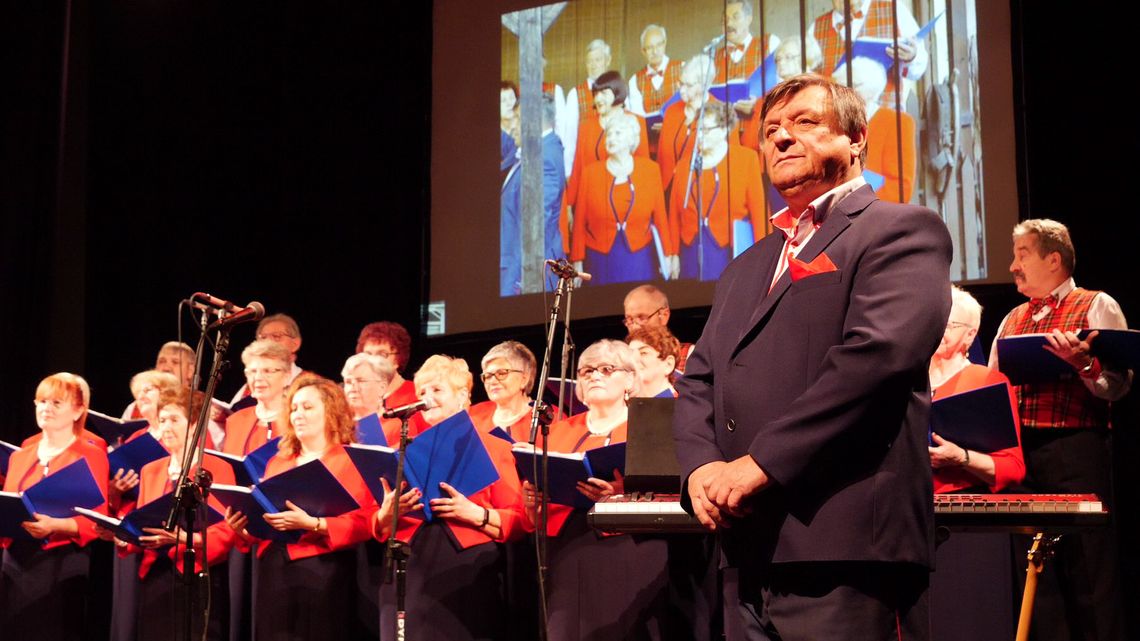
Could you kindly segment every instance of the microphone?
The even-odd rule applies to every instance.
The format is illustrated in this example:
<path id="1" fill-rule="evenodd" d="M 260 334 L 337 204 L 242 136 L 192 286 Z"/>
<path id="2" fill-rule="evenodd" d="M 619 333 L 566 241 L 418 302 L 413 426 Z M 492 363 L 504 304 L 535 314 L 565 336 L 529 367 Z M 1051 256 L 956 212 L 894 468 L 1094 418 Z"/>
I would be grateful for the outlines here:
<path id="1" fill-rule="evenodd" d="M 413 403 L 391 409 L 386 409 L 382 414 L 382 418 L 397 418 L 404 419 L 421 410 L 432 409 L 436 406 L 434 402 L 429 399 L 422 399 Z"/>
<path id="2" fill-rule="evenodd" d="M 260 302 L 254 301 L 243 308 L 235 308 L 233 313 L 212 323 L 208 326 L 206 331 L 211 331 L 231 327 L 235 325 L 247 322 L 257 321 L 264 317 L 265 313 L 265 308 Z"/>
<path id="3" fill-rule="evenodd" d="M 711 40 L 701 51 L 709 51 L 715 49 L 719 44 L 725 40 L 725 34 L 722 33 Z"/>
<path id="4" fill-rule="evenodd" d="M 544 263 L 551 268 L 552 273 L 557 276 L 568 279 L 579 278 L 584 282 L 592 280 L 592 275 L 586 272 L 580 272 L 576 270 L 571 263 L 564 259 L 555 260 L 551 259 L 547 259 Z"/>
<path id="5" fill-rule="evenodd" d="M 190 297 L 187 302 L 191 305 L 201 309 L 204 307 L 209 308 L 223 310 L 228 313 L 232 313 L 241 310 L 238 306 L 231 302 L 213 296 L 207 293 L 197 292 Z"/>

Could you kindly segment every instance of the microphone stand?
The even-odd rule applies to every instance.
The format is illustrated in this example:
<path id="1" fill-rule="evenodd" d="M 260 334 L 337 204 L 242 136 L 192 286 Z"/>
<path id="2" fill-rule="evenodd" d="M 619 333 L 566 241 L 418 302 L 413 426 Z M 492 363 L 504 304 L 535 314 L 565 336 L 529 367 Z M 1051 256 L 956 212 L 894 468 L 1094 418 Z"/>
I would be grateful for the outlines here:
<path id="1" fill-rule="evenodd" d="M 709 93 L 715 69 L 705 68 L 704 79 L 702 90 L 702 102 L 695 121 L 695 131 L 694 142 L 684 197 L 682 211 L 688 207 L 694 176 L 699 180 L 702 169 L 702 161 L 700 153 L 700 149 L 703 138 L 702 124 L 706 106 L 710 98 Z M 704 222 L 702 218 L 702 204 L 701 191 L 698 184 L 696 200 L 696 211 L 698 227 L 697 243 L 698 263 L 698 281 L 703 280 L 704 256 L 703 244 L 704 234 Z M 716 45 L 723 38 L 718 38 L 705 47 L 705 51 L 714 50 Z M 727 97 L 727 83 L 726 85 L 726 99 Z"/>
<path id="2" fill-rule="evenodd" d="M 546 404 L 542 400 L 542 388 L 549 375 L 552 349 L 563 297 L 566 297 L 566 313 L 564 317 L 564 330 L 558 410 L 562 412 L 563 394 L 568 360 L 571 343 L 569 335 L 569 315 L 571 295 L 573 290 L 573 280 L 578 274 L 567 261 L 561 260 L 549 264 L 554 275 L 559 277 L 547 325 L 547 333 L 543 359 L 532 409 L 529 445 L 535 446 L 541 429 L 540 476 L 542 489 L 548 487 L 548 440 L 551 417 Z M 541 495 L 535 534 L 536 559 L 538 568 L 539 604 L 540 611 L 539 638 L 544 641 L 548 637 L 547 626 L 548 619 L 546 594 L 547 560 L 547 519 L 549 504 L 548 493 L 544 490 Z"/>
<path id="3" fill-rule="evenodd" d="M 409 422 L 410 414 L 405 414 L 401 418 L 400 440 L 395 481 L 395 492 L 396 508 L 392 515 L 390 531 L 386 544 L 383 574 L 385 583 L 391 583 L 393 579 L 393 566 L 395 570 L 396 596 L 396 641 L 404 641 L 406 637 L 406 586 L 407 564 L 410 557 L 410 546 L 396 538 L 400 515 L 399 498 L 402 493 L 401 487 L 404 481 L 404 470 L 407 447 L 413 439 L 409 437 Z"/>
<path id="4" fill-rule="evenodd" d="M 195 581 L 196 553 L 193 543 L 196 520 L 200 508 L 206 506 L 212 475 L 199 464 L 197 472 L 191 478 L 190 471 L 195 460 L 201 462 L 204 454 L 206 427 L 210 413 L 209 405 L 204 403 L 196 419 L 193 435 L 184 446 L 181 470 L 173 494 L 169 515 L 164 526 L 167 532 L 175 532 L 179 525 L 183 526 L 187 539 L 183 555 L 182 582 L 186 591 L 186 610 L 184 618 L 184 638 L 188 641 L 193 637 L 193 622 L 195 614 Z M 229 364 L 224 358 L 229 346 L 229 336 L 232 326 L 219 327 L 214 345 L 214 354 L 205 395 L 206 399 L 212 399 L 222 374 Z M 195 353 L 195 365 L 190 390 L 196 391 L 200 383 L 200 373 L 205 344 L 207 338 L 208 314 L 203 313 L 201 319 L 201 333 Z M 206 528 L 203 526 L 202 537 L 204 551 L 206 543 Z"/>

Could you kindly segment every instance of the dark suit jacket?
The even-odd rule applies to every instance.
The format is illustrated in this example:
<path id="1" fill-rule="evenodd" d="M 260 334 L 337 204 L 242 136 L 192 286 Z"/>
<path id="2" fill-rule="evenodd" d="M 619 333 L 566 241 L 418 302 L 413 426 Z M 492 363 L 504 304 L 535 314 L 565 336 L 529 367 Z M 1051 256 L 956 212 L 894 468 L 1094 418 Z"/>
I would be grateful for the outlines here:
<path id="1" fill-rule="evenodd" d="M 933 556 L 932 481 L 927 449 L 929 403 L 928 362 L 942 335 L 949 312 L 950 237 L 941 219 L 927 208 L 882 202 L 865 186 L 838 202 L 798 258 L 807 263 L 825 252 L 838 269 L 792 281 L 789 271 L 768 291 L 783 241 L 782 234 L 768 235 L 727 267 L 718 284 L 710 317 L 676 387 L 679 392 L 674 427 L 683 480 L 704 463 L 751 455 L 774 483 L 750 499 L 752 514 L 721 533 L 723 548 L 729 565 L 755 568 L 771 562 L 828 561 L 907 562 L 930 566 Z"/>

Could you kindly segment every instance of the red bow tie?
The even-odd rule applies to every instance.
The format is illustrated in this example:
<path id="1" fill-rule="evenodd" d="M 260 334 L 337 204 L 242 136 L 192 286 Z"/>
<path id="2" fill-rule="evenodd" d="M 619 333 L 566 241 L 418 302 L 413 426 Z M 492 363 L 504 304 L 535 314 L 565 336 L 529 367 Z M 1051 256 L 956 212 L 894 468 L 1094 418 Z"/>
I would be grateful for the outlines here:
<path id="1" fill-rule="evenodd" d="M 864 18 L 864 15 L 862 11 L 856 11 L 851 14 L 851 20 L 860 20 Z M 846 20 L 841 19 L 838 24 L 838 28 L 842 28 L 846 24 Z"/>
<path id="2" fill-rule="evenodd" d="M 648 66 L 646 76 L 651 79 L 657 76 L 662 76 L 663 72 L 658 70 Z"/>
<path id="3" fill-rule="evenodd" d="M 746 49 L 746 45 L 729 44 L 728 51 L 730 54 L 738 51 L 744 53 Z"/>
<path id="4" fill-rule="evenodd" d="M 1051 309 L 1055 309 L 1058 303 L 1058 300 L 1056 296 L 1052 294 L 1046 297 L 1031 299 L 1029 302 L 1029 309 L 1031 317 L 1037 314 L 1048 305 Z"/>

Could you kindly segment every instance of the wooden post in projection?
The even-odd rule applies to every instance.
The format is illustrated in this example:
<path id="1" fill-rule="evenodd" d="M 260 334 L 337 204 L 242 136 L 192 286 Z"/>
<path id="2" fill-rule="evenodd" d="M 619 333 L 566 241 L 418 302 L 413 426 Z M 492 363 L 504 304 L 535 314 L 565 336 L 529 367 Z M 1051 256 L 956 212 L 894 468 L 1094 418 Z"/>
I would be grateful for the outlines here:
<path id="1" fill-rule="evenodd" d="M 543 204 L 542 107 L 543 57 L 543 35 L 565 7 L 565 1 L 553 4 L 506 14 L 502 18 L 503 25 L 519 38 L 520 143 L 521 153 L 521 198 L 520 209 L 522 261 L 522 293 L 541 293 L 545 269 L 544 260 L 545 218 Z"/>

